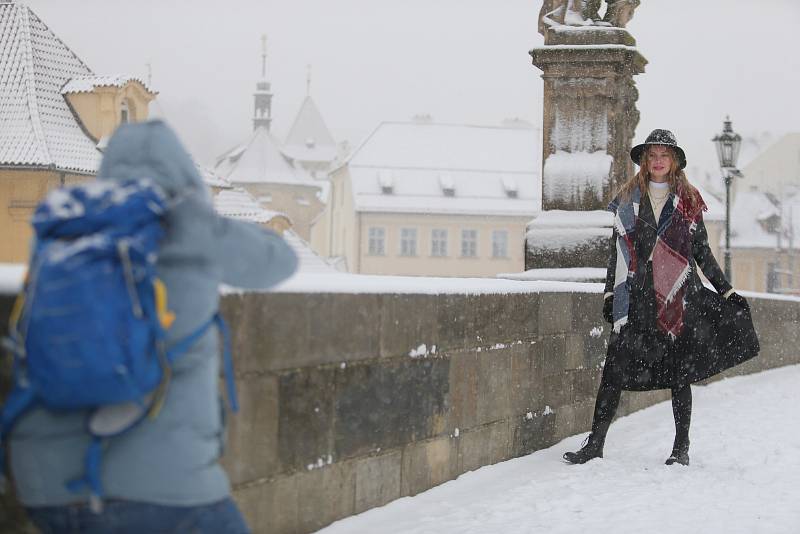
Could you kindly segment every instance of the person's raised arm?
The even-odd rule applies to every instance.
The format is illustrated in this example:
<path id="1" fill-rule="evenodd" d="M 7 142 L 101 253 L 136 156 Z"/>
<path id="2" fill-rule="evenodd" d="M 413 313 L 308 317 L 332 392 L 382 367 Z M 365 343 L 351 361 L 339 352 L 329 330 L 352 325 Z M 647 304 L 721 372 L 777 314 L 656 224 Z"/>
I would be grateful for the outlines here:
<path id="1" fill-rule="evenodd" d="M 292 275 L 297 268 L 298 262 L 297 255 L 284 239 L 274 232 L 254 224 L 230 219 L 225 217 L 216 217 L 212 230 L 218 260 L 221 266 L 223 283 L 247 289 L 266 289 L 277 284 Z"/>

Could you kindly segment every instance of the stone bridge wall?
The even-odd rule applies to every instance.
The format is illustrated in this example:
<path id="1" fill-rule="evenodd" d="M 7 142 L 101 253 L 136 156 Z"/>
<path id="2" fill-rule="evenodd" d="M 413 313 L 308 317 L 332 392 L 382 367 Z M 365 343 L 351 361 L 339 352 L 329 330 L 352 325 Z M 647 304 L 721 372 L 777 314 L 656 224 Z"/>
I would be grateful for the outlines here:
<path id="1" fill-rule="evenodd" d="M 601 297 L 598 293 L 532 292 L 511 294 L 444 295 L 296 293 L 226 295 L 222 310 L 232 328 L 241 413 L 231 419 L 225 463 L 235 489 L 235 497 L 256 533 L 302 533 L 314 531 L 334 521 L 425 490 L 479 467 L 530 453 L 588 429 L 609 330 L 600 317 Z M 751 298 L 763 349 L 760 357 L 731 371 L 738 374 L 800 362 L 799 301 Z M 624 394 L 620 416 L 669 398 L 669 391 Z M 0 530 L 20 532 L 18 512 L 8 500 L 0 508 Z M 10 298 L 0 299 L 0 316 L 7 316 Z"/>

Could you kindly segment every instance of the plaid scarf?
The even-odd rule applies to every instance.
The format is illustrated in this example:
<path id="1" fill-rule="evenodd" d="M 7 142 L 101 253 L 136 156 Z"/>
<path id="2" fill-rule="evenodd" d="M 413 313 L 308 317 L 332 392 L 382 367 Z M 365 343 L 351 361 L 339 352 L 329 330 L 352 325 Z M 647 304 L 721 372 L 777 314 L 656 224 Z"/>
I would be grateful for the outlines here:
<path id="1" fill-rule="evenodd" d="M 694 205 L 684 191 L 679 190 L 677 195 L 670 193 L 661 215 L 652 257 L 654 286 L 657 310 L 657 324 L 659 329 L 674 339 L 682 332 L 684 325 L 683 319 L 685 304 L 686 283 L 691 271 L 689 259 L 692 252 L 692 239 L 706 206 L 698 192 Z M 624 201 L 617 197 L 608 205 L 608 210 L 614 213 L 614 227 L 618 234 L 613 309 L 613 330 L 618 333 L 628 321 L 631 282 L 637 269 L 637 260 L 634 247 L 635 231 L 642 193 L 637 187 L 632 191 L 630 200 Z"/>

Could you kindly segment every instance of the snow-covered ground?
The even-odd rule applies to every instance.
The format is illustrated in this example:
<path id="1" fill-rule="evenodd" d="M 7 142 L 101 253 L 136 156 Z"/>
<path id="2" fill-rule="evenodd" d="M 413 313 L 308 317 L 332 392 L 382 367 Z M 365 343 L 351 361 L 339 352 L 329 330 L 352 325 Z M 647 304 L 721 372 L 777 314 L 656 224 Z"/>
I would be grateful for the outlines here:
<path id="1" fill-rule="evenodd" d="M 634 534 L 688 533 L 795 534 L 800 532 L 800 389 L 800 365 L 725 380 L 705 387 L 695 387 L 690 467 L 663 465 L 672 445 L 673 426 L 670 402 L 662 403 L 618 420 L 611 426 L 603 458 L 581 466 L 566 465 L 560 459 L 562 452 L 578 448 L 584 435 L 570 437 L 553 447 L 528 456 L 485 467 L 416 496 L 400 499 L 387 505 L 338 522 L 321 531 L 326 534 L 423 533 L 449 534 L 490 533 L 596 533 Z"/>

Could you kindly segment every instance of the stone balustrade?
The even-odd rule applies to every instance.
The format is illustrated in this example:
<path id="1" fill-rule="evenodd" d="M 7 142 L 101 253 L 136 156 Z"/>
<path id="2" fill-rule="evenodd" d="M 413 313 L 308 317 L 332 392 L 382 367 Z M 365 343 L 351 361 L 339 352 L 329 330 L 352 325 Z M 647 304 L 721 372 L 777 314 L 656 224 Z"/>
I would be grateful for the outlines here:
<path id="1" fill-rule="evenodd" d="M 231 326 L 241 413 L 231 418 L 224 462 L 234 487 L 235 496 L 255 533 L 309 533 L 334 521 L 434 487 L 465 472 L 551 446 L 566 437 L 589 429 L 609 328 L 602 320 L 600 286 L 585 293 L 574 283 L 563 292 L 542 290 L 530 283 L 530 290 L 512 293 L 442 294 L 246 293 L 225 295 L 221 310 Z M 728 373 L 739 374 L 800 362 L 798 323 L 800 319 L 800 299 L 750 298 L 762 345 L 762 355 Z M 669 391 L 623 394 L 620 416 L 669 398 Z M 21 529 L 19 512 L 8 499 L 0 504 L 0 527 Z M 0 296 L 0 319 L 4 325 L 12 299 Z"/>

